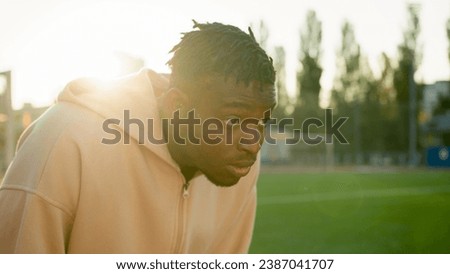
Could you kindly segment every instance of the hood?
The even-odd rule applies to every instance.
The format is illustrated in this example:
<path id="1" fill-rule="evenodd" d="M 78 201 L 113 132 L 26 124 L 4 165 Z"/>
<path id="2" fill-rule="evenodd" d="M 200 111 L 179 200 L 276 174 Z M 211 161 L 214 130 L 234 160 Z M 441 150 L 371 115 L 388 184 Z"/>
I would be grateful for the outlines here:
<path id="1" fill-rule="evenodd" d="M 144 132 L 144 140 L 140 145 L 144 146 L 175 167 L 179 170 L 178 166 L 171 157 L 166 144 L 157 144 L 150 142 L 148 137 L 151 133 L 154 139 L 161 140 L 163 138 L 161 122 L 157 105 L 157 97 L 161 94 L 155 94 L 156 91 L 167 90 L 169 83 L 168 78 L 151 70 L 144 69 L 139 72 L 125 77 L 110 81 L 101 81 L 91 78 L 83 78 L 70 82 L 58 96 L 57 102 L 66 102 L 75 104 L 90 111 L 97 113 L 104 119 L 115 119 L 121 122 L 115 127 L 122 133 L 122 137 L 127 134 L 138 142 L 142 128 Z M 142 121 L 144 127 L 139 126 L 130 119 Z M 129 119 L 127 124 L 125 123 L 125 113 L 129 111 Z M 153 124 L 153 128 L 150 132 L 149 120 Z"/>

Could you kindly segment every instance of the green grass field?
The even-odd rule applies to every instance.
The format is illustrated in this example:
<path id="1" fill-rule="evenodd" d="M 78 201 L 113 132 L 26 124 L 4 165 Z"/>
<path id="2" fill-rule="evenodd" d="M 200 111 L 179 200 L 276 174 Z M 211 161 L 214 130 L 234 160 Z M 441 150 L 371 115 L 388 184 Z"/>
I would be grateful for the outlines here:
<path id="1" fill-rule="evenodd" d="M 250 253 L 450 253 L 450 172 L 436 171 L 424 171 L 407 173 L 349 173 L 261 174 L 258 187 L 258 203 L 256 224 Z"/>

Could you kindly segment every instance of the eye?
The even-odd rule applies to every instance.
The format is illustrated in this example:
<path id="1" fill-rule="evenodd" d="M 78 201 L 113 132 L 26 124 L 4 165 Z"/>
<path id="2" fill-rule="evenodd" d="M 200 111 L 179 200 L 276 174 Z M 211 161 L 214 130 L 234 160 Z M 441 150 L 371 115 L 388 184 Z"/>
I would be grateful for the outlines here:
<path id="1" fill-rule="evenodd" d="M 226 123 L 227 126 L 232 126 L 239 125 L 241 121 L 241 119 L 239 117 L 235 116 L 231 116 L 227 118 Z"/>
<path id="2" fill-rule="evenodd" d="M 260 123 L 261 125 L 266 126 L 272 119 L 271 117 L 267 117 L 263 119 L 260 121 Z"/>
<path id="3" fill-rule="evenodd" d="M 271 117 L 267 117 L 265 118 L 264 118 L 260 120 L 259 121 L 258 125 L 261 126 L 266 127 L 270 124 L 274 122 L 274 119 Z"/>

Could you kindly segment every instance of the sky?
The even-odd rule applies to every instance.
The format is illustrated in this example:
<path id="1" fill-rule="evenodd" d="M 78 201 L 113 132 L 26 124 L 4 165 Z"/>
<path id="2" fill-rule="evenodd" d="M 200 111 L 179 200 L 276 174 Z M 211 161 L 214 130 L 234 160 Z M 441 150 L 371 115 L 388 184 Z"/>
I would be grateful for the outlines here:
<path id="1" fill-rule="evenodd" d="M 118 66 L 114 53 L 119 52 L 143 59 L 147 67 L 160 72 L 170 72 L 165 64 L 170 57 L 169 50 L 179 41 L 180 33 L 192 30 L 192 19 L 201 22 L 219 22 L 235 25 L 244 30 L 250 25 L 256 26 L 261 19 L 269 28 L 268 53 L 272 55 L 274 46 L 282 46 L 286 49 L 288 93 L 294 94 L 296 88 L 295 75 L 299 67 L 298 54 L 300 41 L 299 32 L 305 25 L 305 17 L 308 10 L 314 9 L 323 27 L 322 56 L 320 61 L 324 71 L 321 81 L 323 97 L 326 97 L 332 87 L 336 69 L 336 53 L 340 45 L 342 23 L 346 18 L 354 25 L 356 38 L 375 73 L 377 73 L 381 53 L 385 52 L 392 58 L 397 57 L 397 46 L 402 42 L 402 34 L 407 25 L 406 5 L 412 1 L 400 0 L 237 0 L 193 0 L 185 1 L 167 0 L 163 1 L 143 0 L 66 0 L 0 0 L 0 71 L 11 70 L 13 79 L 13 108 L 20 108 L 26 101 L 36 106 L 50 105 L 67 82 L 79 77 L 88 76 L 107 78 L 117 74 Z M 450 16 L 450 0 L 418 0 L 412 2 L 421 5 L 420 17 L 422 28 L 419 40 L 423 47 L 423 58 L 415 76 L 417 81 L 428 83 L 450 79 L 450 65 L 447 57 L 448 43 L 444 24 Z"/>

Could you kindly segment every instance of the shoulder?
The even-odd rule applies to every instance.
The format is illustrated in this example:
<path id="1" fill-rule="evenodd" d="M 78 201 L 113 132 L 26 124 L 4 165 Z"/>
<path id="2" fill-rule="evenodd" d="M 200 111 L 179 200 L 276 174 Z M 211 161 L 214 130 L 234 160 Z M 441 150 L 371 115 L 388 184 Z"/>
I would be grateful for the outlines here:
<path id="1" fill-rule="evenodd" d="M 23 149 L 40 147 L 44 149 L 50 150 L 62 140 L 71 140 L 75 143 L 95 135 L 101 134 L 103 120 L 101 116 L 93 112 L 71 103 L 61 102 L 51 107 L 40 117 L 27 128 L 22 134 L 19 140 L 17 148 L 18 153 Z"/>

